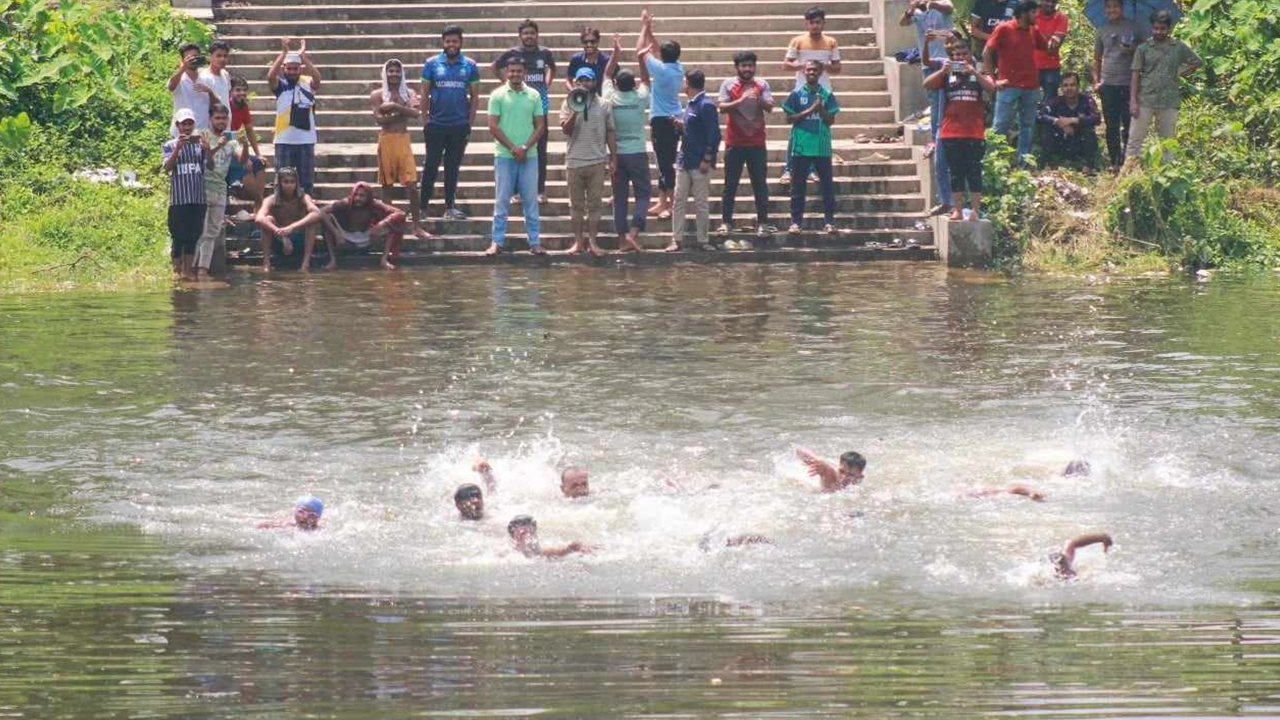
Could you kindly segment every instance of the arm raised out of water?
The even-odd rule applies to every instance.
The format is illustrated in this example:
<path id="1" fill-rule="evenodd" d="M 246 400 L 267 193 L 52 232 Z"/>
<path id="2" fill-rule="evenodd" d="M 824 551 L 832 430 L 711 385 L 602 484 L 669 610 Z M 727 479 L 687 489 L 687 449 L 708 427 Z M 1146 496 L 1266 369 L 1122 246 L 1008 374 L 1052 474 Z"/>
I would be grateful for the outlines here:
<path id="1" fill-rule="evenodd" d="M 1111 536 L 1105 533 L 1097 533 L 1078 536 L 1067 543 L 1062 553 L 1056 554 L 1053 558 L 1055 565 L 1055 571 L 1060 578 L 1067 579 L 1075 577 L 1074 560 L 1076 551 L 1081 548 L 1100 543 L 1103 545 L 1104 552 L 1108 552 L 1113 543 Z"/>
<path id="2" fill-rule="evenodd" d="M 833 492 L 845 486 L 841 482 L 840 473 L 834 466 L 821 459 L 813 452 L 805 448 L 797 448 L 797 455 L 807 467 L 809 475 L 820 479 L 822 492 Z"/>
<path id="3" fill-rule="evenodd" d="M 472 469 L 480 475 L 485 485 L 486 491 L 491 494 L 496 491 L 496 481 L 492 467 L 486 458 L 480 457 L 473 462 Z"/>

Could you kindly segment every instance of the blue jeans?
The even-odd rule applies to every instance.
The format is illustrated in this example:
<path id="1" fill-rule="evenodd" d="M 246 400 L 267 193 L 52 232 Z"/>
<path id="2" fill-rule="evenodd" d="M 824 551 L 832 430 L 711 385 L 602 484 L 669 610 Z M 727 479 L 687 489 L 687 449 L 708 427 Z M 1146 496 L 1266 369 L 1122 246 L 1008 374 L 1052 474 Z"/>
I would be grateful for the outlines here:
<path id="1" fill-rule="evenodd" d="M 1061 81 L 1061 71 L 1058 67 L 1051 69 L 1043 69 L 1039 70 L 1039 80 L 1045 102 L 1057 96 Z"/>
<path id="2" fill-rule="evenodd" d="M 1017 156 L 1019 163 L 1031 152 L 1040 93 L 1038 89 L 1010 88 L 997 91 L 995 114 L 993 125 L 998 134 L 1009 135 L 1016 113 L 1019 124 L 1017 147 Z"/>
<path id="3" fill-rule="evenodd" d="M 943 144 L 938 142 L 937 138 L 945 108 L 945 88 L 928 91 L 930 97 L 931 115 L 931 132 L 934 143 L 933 172 L 935 179 L 937 204 L 950 205 L 952 191 L 951 187 L 949 166 L 947 162 Z M 926 67 L 924 74 L 926 79 L 931 72 Z"/>
<path id="4" fill-rule="evenodd" d="M 492 230 L 492 241 L 501 248 L 505 246 L 510 200 L 515 193 L 520 195 L 525 219 L 528 244 L 532 247 L 539 246 L 540 219 L 538 201 L 538 159 L 530 154 L 523 163 L 511 158 L 496 156 L 494 160 L 496 190 Z"/>

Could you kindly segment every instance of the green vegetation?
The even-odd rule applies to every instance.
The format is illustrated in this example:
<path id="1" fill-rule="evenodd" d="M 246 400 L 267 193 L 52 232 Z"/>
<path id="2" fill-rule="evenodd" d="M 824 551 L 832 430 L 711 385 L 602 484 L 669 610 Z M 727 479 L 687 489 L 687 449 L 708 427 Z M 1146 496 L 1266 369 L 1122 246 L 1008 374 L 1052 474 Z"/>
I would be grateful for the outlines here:
<path id="1" fill-rule="evenodd" d="M 1011 151 L 994 135 L 989 138 L 984 178 L 989 184 L 989 215 L 998 228 L 998 261 L 1002 267 L 1074 272 L 1109 268 L 1132 273 L 1158 270 L 1216 268 L 1271 268 L 1280 264 L 1280 194 L 1271 188 L 1280 178 L 1280 0 L 1197 0 L 1174 31 L 1203 57 L 1206 66 L 1185 84 L 1177 139 L 1146 147 L 1140 165 L 1116 179 L 1106 176 L 1095 179 L 1064 171 L 1042 172 L 1015 168 Z M 1083 14 L 1084 0 L 1061 0 L 1060 5 L 1074 24 L 1064 55 L 1064 68 L 1090 78 L 1093 28 Z"/>
<path id="2" fill-rule="evenodd" d="M 44 289 L 73 286 L 167 283 L 166 181 L 159 171 L 159 148 L 166 135 L 172 105 L 164 83 L 176 65 L 178 45 L 187 40 L 207 44 L 212 32 L 205 24 L 177 15 L 157 0 L 116 7 L 80 0 L 19 0 L 7 4 L 0 30 L 0 290 Z M 100 166 L 134 171 L 145 189 L 127 189 L 118 184 L 95 184 L 73 177 L 76 171 Z"/>

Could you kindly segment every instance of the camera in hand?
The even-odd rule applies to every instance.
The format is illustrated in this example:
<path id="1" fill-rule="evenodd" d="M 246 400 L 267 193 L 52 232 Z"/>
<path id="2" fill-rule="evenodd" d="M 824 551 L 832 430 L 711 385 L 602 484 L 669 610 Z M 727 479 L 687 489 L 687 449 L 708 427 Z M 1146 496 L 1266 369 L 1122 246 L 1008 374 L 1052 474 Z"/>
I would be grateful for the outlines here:
<path id="1" fill-rule="evenodd" d="M 202 55 L 198 55 L 193 59 L 191 63 L 192 67 L 197 68 L 203 67 L 209 64 L 208 58 Z"/>

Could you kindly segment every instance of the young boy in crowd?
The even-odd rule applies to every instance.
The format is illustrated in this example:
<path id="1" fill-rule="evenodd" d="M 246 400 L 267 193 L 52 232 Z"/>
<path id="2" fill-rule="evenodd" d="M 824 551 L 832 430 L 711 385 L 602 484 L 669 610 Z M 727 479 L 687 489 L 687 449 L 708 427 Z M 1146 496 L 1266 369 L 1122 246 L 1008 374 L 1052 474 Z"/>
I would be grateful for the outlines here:
<path id="1" fill-rule="evenodd" d="M 171 259 L 174 272 L 183 279 L 194 279 L 192 267 L 197 243 L 203 231 L 206 211 L 204 179 L 206 162 L 210 149 L 204 137 L 196 131 L 196 119 L 192 109 L 183 107 L 174 113 L 175 137 L 162 145 L 163 170 L 171 176 L 170 199 L 168 213 L 168 227 L 171 238 Z"/>
<path id="2" fill-rule="evenodd" d="M 242 77 L 236 76 L 231 79 L 230 102 L 230 130 L 241 133 L 243 143 L 251 149 L 251 155 L 247 164 L 234 159 L 228 172 L 227 183 L 234 189 L 239 182 L 245 197 L 254 203 L 253 210 L 255 214 L 260 209 L 264 195 L 266 161 L 261 155 L 258 144 L 257 135 L 248 101 L 248 82 Z"/>

